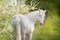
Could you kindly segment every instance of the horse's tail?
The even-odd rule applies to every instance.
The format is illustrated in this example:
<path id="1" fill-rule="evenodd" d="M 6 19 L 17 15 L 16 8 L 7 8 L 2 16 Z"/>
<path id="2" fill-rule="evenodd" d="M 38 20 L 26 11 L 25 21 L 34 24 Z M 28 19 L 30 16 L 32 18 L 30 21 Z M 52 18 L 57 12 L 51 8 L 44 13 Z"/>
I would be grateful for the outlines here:
<path id="1" fill-rule="evenodd" d="M 20 23 L 21 21 L 19 17 L 18 16 L 14 16 L 12 19 L 12 26 L 14 26 L 14 40 L 21 40 L 21 27 Z"/>

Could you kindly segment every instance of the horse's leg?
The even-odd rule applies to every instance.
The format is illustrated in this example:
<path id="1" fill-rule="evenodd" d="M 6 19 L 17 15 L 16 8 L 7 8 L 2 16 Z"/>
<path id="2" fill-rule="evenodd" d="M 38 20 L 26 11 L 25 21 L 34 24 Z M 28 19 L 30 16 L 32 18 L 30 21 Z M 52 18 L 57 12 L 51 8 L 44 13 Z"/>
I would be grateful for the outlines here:
<path id="1" fill-rule="evenodd" d="M 28 40 L 32 40 L 32 38 L 33 32 L 30 32 L 28 36 L 29 36 Z"/>
<path id="2" fill-rule="evenodd" d="M 16 32 L 15 34 L 16 31 L 14 26 L 14 32 L 13 37 L 14 35 L 14 40 L 16 40 Z"/>
<path id="3" fill-rule="evenodd" d="M 22 40 L 25 40 L 26 33 L 25 32 L 22 28 L 21 31 Z"/>
<path id="4" fill-rule="evenodd" d="M 16 26 L 15 25 L 14 32 L 14 40 L 21 40 L 21 34 L 20 29 L 20 25 Z"/>

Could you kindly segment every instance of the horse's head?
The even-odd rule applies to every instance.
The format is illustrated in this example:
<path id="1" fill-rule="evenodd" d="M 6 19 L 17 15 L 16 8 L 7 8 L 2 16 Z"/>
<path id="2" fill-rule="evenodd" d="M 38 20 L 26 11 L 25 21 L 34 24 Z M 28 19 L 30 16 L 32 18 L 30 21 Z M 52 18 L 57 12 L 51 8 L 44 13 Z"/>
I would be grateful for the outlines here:
<path id="1" fill-rule="evenodd" d="M 40 25 L 43 25 L 44 23 L 45 16 L 46 8 L 45 10 L 39 9 L 39 19 Z"/>

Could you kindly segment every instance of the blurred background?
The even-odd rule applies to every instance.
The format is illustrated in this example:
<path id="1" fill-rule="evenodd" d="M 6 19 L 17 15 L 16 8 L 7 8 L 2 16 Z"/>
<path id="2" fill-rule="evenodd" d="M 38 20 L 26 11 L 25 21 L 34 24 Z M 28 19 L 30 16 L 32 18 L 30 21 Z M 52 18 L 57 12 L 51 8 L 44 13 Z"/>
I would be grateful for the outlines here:
<path id="1" fill-rule="evenodd" d="M 0 40 L 14 40 L 13 37 L 13 29 L 14 29 L 11 24 L 11 20 L 13 15 L 18 14 L 25 14 L 29 12 L 30 11 L 41 8 L 42 10 L 42 8 L 46 8 L 47 12 L 46 11 L 46 16 L 44 25 L 42 26 L 39 25 L 39 22 L 36 22 L 35 26 L 35 30 L 33 36 L 33 40 L 60 40 L 60 0 L 0 0 Z"/>

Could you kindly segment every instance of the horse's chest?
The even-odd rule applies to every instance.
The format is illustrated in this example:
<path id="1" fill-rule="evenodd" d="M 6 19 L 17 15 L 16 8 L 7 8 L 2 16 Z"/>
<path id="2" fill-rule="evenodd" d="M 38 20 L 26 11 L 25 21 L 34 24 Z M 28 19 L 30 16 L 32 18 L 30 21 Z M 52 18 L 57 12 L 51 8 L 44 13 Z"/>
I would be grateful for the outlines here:
<path id="1" fill-rule="evenodd" d="M 22 28 L 25 29 L 23 30 L 27 32 L 34 31 L 34 23 L 31 22 L 31 21 L 24 17 L 24 19 L 23 17 L 21 23 L 22 21 Z"/>

